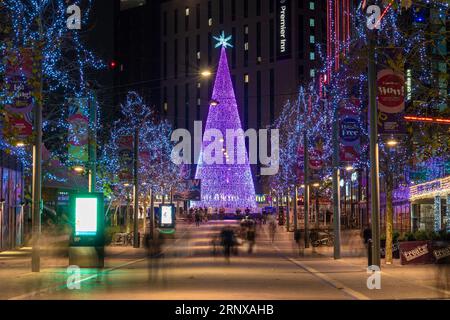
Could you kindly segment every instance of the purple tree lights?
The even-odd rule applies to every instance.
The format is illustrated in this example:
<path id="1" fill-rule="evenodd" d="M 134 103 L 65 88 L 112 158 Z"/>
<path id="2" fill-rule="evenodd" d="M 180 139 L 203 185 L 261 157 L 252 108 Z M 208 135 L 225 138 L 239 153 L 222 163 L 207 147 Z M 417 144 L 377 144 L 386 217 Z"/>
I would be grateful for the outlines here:
<path id="1" fill-rule="evenodd" d="M 237 104 L 231 79 L 228 64 L 226 52 L 226 45 L 221 42 L 221 53 L 212 96 L 213 103 L 210 104 L 208 116 L 205 130 L 215 129 L 221 132 L 222 137 L 219 142 L 204 135 L 196 173 L 196 179 L 201 179 L 202 193 L 202 200 L 191 203 L 193 207 L 203 207 L 224 208 L 228 211 L 237 208 L 257 208 L 256 202 L 255 192 L 252 175 L 248 158 L 247 151 L 245 151 L 245 161 L 238 161 L 230 158 L 230 153 L 234 158 L 238 153 L 238 143 L 235 141 L 230 144 L 226 142 L 226 129 L 238 130 L 242 130 L 241 122 L 238 112 Z M 216 147 L 211 153 L 216 160 L 212 162 L 204 160 L 205 149 L 210 151 L 212 146 L 219 144 L 223 146 L 221 150 Z M 226 145 L 233 145 L 233 150 L 226 150 Z M 215 154 L 218 152 L 222 154 Z"/>

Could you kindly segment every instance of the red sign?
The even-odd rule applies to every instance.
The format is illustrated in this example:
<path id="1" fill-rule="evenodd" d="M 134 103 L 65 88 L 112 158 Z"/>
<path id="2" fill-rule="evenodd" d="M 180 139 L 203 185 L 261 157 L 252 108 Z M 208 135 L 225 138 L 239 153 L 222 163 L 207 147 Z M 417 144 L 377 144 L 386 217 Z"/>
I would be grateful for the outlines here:
<path id="1" fill-rule="evenodd" d="M 26 120 L 22 118 L 12 118 L 11 120 L 11 124 L 14 129 L 17 133 L 16 132 L 18 139 L 23 139 L 28 137 L 32 135 L 32 125 Z"/>
<path id="2" fill-rule="evenodd" d="M 434 259 L 432 253 L 432 245 L 431 241 L 406 241 L 404 242 L 400 242 L 400 257 L 402 265 L 411 264 L 426 264 L 433 263 Z"/>
<path id="3" fill-rule="evenodd" d="M 120 136 L 118 140 L 118 146 L 119 168 L 119 179 L 122 181 L 128 181 L 132 180 L 133 176 L 133 162 L 134 158 L 133 147 L 133 136 Z"/>
<path id="4" fill-rule="evenodd" d="M 404 111 L 404 76 L 400 73 L 396 73 L 390 69 L 384 69 L 379 72 L 377 77 L 378 99 L 378 109 L 383 112 L 388 113 L 398 113 Z"/>
<path id="5" fill-rule="evenodd" d="M 319 149 L 315 149 L 311 151 L 309 155 L 309 165 L 311 169 L 317 170 L 321 169 L 323 165 L 323 161 L 322 159 L 323 155 L 323 151 Z"/>
<path id="6" fill-rule="evenodd" d="M 353 162 L 357 161 L 360 155 L 360 138 L 361 134 L 360 129 L 360 113 L 361 107 L 359 99 L 351 98 L 353 99 L 342 101 L 339 110 L 339 127 L 340 149 L 340 160 L 344 162 Z"/>

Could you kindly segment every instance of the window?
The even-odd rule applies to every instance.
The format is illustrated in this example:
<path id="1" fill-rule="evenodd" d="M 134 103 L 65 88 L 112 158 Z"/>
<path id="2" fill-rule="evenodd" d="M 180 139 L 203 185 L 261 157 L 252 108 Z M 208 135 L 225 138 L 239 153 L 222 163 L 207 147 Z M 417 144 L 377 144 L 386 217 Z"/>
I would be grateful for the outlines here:
<path id="1" fill-rule="evenodd" d="M 310 52 L 310 60 L 315 60 L 315 53 L 314 52 Z"/>
<path id="2" fill-rule="evenodd" d="M 304 80 L 304 67 L 303 65 L 299 65 L 298 70 L 298 76 L 299 80 Z"/>
<path id="3" fill-rule="evenodd" d="M 178 10 L 174 10 L 174 33 L 177 34 L 178 30 Z"/>
<path id="4" fill-rule="evenodd" d="M 248 40 L 249 42 L 248 36 L 249 32 L 248 27 L 248 25 L 245 25 L 244 28 L 244 67 L 247 67 L 248 65 L 248 51 L 249 47 Z"/>
<path id="5" fill-rule="evenodd" d="M 176 84 L 174 87 L 174 127 L 177 128 L 178 128 L 178 88 Z"/>
<path id="6" fill-rule="evenodd" d="M 261 114 L 262 110 L 261 109 L 262 105 L 261 88 L 261 71 L 257 71 L 257 113 L 257 129 L 261 128 Z"/>
<path id="7" fill-rule="evenodd" d="M 163 15 L 163 35 L 166 36 L 167 34 L 167 12 L 164 12 Z"/>
<path id="8" fill-rule="evenodd" d="M 189 92 L 189 85 L 187 82 L 185 85 L 185 128 L 188 129 L 189 127 L 189 99 L 190 101 Z"/>
<path id="9" fill-rule="evenodd" d="M 208 34 L 208 65 L 211 66 L 212 64 L 212 52 L 213 50 L 212 35 L 210 31 Z"/>
<path id="10" fill-rule="evenodd" d="M 261 63 L 262 58 L 261 57 L 261 24 L 262 23 L 258 22 L 256 27 L 257 31 L 256 45 L 257 47 L 257 62 L 258 64 Z"/>
<path id="11" fill-rule="evenodd" d="M 236 17 L 236 0 L 232 0 L 231 5 L 231 11 L 232 21 L 235 21 Z"/>
<path id="12" fill-rule="evenodd" d="M 231 50 L 232 56 L 232 68 L 235 69 L 236 67 L 236 51 L 238 50 Z M 236 29 L 234 26 L 232 29 L 232 35 L 233 47 L 237 46 L 236 45 L 235 43 L 236 41 Z"/>
<path id="13" fill-rule="evenodd" d="M 274 19 L 270 19 L 269 24 L 269 58 L 270 62 L 273 62 L 274 60 L 275 42 L 275 32 Z M 303 30 L 301 29 L 300 29 L 298 30 Z M 301 32 L 300 32 L 298 33 L 303 33 Z"/>
<path id="14" fill-rule="evenodd" d="M 248 127 L 249 117 L 249 79 L 248 74 L 245 74 L 244 77 L 244 129 L 245 131 Z"/>
<path id="15" fill-rule="evenodd" d="M 315 77 L 315 69 L 310 69 L 310 77 Z"/>
<path id="16" fill-rule="evenodd" d="M 178 42 L 176 38 L 174 41 L 174 78 L 177 78 L 178 72 Z"/>
<path id="17" fill-rule="evenodd" d="M 197 102 L 196 116 L 196 120 L 200 120 L 201 102 L 201 87 L 200 83 L 201 82 L 197 83 L 197 90 L 196 94 Z"/>
<path id="18" fill-rule="evenodd" d="M 314 35 L 310 35 L 310 43 L 313 44 L 315 43 L 315 36 Z"/>
<path id="19" fill-rule="evenodd" d="M 200 66 L 201 53 L 200 50 L 200 35 L 197 35 L 196 38 L 196 50 L 197 64 L 197 68 L 201 67 Z"/>
<path id="20" fill-rule="evenodd" d="M 298 32 L 298 57 L 299 59 L 303 59 L 304 57 L 304 51 L 305 47 L 304 38 L 304 32 Z M 298 30 L 304 30 L 304 19 L 303 15 L 299 15 L 298 18 Z"/>
<path id="21" fill-rule="evenodd" d="M 236 50 L 231 50 L 231 68 L 235 69 L 236 67 Z M 231 41 L 233 41 L 233 46 L 235 49 L 236 45 L 236 29 L 234 26 L 231 30 Z"/>
<path id="22" fill-rule="evenodd" d="M 165 81 L 167 78 L 167 44 L 168 43 L 164 42 L 163 47 L 163 75 Z"/>
<path id="23" fill-rule="evenodd" d="M 315 3 L 312 1 L 310 1 L 309 4 L 309 9 L 311 10 L 315 10 Z"/>
<path id="24" fill-rule="evenodd" d="M 211 26 L 212 26 L 213 21 L 212 16 L 212 2 L 210 1 L 208 1 L 208 25 Z"/>
<path id="25" fill-rule="evenodd" d="M 219 0 L 219 24 L 223 24 L 224 16 L 224 0 Z"/>
<path id="26" fill-rule="evenodd" d="M 275 114 L 275 89 L 275 83 L 274 70 L 272 69 L 270 69 L 269 82 L 269 98 L 270 118 L 270 123 L 272 123 L 274 122 Z"/>
<path id="27" fill-rule="evenodd" d="M 248 0 L 244 0 L 244 18 L 248 18 Z"/>
<path id="28" fill-rule="evenodd" d="M 185 31 L 188 31 L 189 29 L 189 11 L 190 11 L 188 7 L 186 7 L 185 12 Z"/>
<path id="29" fill-rule="evenodd" d="M 310 26 L 311 27 L 315 27 L 315 19 L 314 18 L 310 18 L 309 22 Z"/>
<path id="30" fill-rule="evenodd" d="M 196 7 L 196 26 L 198 30 L 200 27 L 201 15 L 200 8 L 200 4 L 197 4 Z"/>
<path id="31" fill-rule="evenodd" d="M 167 95 L 167 89 L 165 86 L 163 89 L 163 110 L 166 115 L 168 110 Z"/>
<path id="32" fill-rule="evenodd" d="M 185 39 L 185 76 L 188 77 L 189 73 L 189 39 L 187 36 Z"/>

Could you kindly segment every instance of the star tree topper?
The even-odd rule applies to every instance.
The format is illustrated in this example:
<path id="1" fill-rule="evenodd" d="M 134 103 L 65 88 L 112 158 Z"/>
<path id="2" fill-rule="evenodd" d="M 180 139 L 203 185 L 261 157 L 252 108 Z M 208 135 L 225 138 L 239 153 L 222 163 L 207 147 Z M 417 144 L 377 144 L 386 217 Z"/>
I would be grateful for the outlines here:
<path id="1" fill-rule="evenodd" d="M 231 35 L 226 37 L 224 32 L 223 30 L 219 37 L 213 36 L 213 38 L 217 41 L 218 41 L 216 45 L 215 44 L 215 48 L 222 47 L 223 47 L 226 49 L 228 47 L 232 48 L 234 46 L 229 43 L 229 42 L 232 38 L 232 36 Z"/>

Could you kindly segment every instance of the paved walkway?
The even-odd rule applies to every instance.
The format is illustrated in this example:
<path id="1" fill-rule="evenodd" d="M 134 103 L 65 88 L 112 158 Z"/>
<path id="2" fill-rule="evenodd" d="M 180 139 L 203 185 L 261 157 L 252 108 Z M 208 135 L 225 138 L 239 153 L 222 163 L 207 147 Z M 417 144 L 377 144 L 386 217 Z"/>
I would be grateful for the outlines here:
<path id="1" fill-rule="evenodd" d="M 292 235 L 279 228 L 274 243 L 270 241 L 266 227 L 259 228 L 254 253 L 249 254 L 245 242 L 239 249 L 239 255 L 231 257 L 230 264 L 226 261 L 218 247 L 215 256 L 211 241 L 225 225 L 238 226 L 232 221 L 212 221 L 199 227 L 179 221 L 175 239 L 166 242 L 163 248 L 164 254 L 163 259 L 146 259 L 146 250 L 127 247 L 108 247 L 104 270 L 82 269 L 80 290 L 68 290 L 66 284 L 68 259 L 64 256 L 50 256 L 43 258 L 42 273 L 30 273 L 30 262 L 28 249 L 0 254 L 0 281 L 2 285 L 0 299 L 194 299 L 216 299 L 220 300 L 239 299 L 340 299 L 435 299 L 450 298 L 450 292 L 443 287 L 444 281 L 439 277 L 443 272 L 434 265 L 418 266 L 382 265 L 381 290 L 369 290 L 366 285 L 367 278 L 365 257 L 348 257 L 338 260 L 330 259 L 329 248 L 307 249 L 300 256 Z"/>

